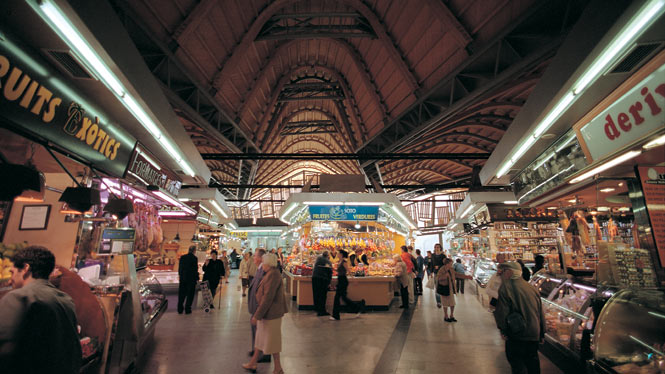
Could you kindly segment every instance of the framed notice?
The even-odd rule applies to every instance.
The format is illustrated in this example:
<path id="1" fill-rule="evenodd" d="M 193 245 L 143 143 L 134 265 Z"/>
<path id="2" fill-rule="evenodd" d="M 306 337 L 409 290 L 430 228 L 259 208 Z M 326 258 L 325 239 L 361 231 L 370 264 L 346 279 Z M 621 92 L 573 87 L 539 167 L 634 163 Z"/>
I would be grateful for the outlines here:
<path id="1" fill-rule="evenodd" d="M 638 166 L 638 172 L 647 208 L 647 211 L 660 261 L 662 267 L 665 267 L 665 167 L 659 166 Z"/>
<path id="2" fill-rule="evenodd" d="M 50 203 L 43 205 L 27 205 L 23 206 L 23 208 L 19 225 L 19 230 L 46 230 L 48 225 L 48 221 L 50 213 L 51 207 Z"/>

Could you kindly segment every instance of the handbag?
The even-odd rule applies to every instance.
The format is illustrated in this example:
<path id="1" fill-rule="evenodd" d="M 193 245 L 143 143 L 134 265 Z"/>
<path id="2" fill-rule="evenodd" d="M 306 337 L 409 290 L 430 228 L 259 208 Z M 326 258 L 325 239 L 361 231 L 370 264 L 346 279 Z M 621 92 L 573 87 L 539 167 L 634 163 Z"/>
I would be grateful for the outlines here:
<path id="1" fill-rule="evenodd" d="M 437 284 L 437 288 L 436 290 L 437 294 L 439 294 L 445 296 L 450 296 L 450 286 L 448 285 L 443 285 Z"/>
<path id="2" fill-rule="evenodd" d="M 426 285 L 426 287 L 430 289 L 434 289 L 435 287 L 435 281 L 433 276 L 432 276 L 428 278 Z"/>

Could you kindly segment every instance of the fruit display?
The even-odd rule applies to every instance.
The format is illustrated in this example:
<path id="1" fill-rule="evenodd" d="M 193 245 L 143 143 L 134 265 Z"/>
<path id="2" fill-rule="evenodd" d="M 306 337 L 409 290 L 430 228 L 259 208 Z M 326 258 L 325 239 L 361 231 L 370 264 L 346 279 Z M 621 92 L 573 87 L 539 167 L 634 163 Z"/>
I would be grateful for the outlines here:
<path id="1" fill-rule="evenodd" d="M 12 268 L 13 264 L 10 259 L 18 251 L 28 246 L 27 241 L 26 242 L 13 244 L 8 245 L 0 243 L 0 286 L 9 280 L 11 276 L 10 269 Z"/>

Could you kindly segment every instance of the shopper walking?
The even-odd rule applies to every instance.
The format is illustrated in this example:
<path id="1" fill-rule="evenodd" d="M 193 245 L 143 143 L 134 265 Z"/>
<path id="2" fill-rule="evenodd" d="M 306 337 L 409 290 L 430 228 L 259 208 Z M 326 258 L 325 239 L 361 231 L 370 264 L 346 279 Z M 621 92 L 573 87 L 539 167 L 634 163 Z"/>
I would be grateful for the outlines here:
<path id="1" fill-rule="evenodd" d="M 434 253 L 432 256 L 432 267 L 435 278 L 438 271 L 443 265 L 443 262 L 446 257 L 443 253 L 441 244 L 437 243 L 434 247 Z M 441 295 L 435 292 L 435 297 L 438 309 L 442 307 L 441 302 Z"/>
<path id="2" fill-rule="evenodd" d="M 210 291 L 213 299 L 215 298 L 216 291 L 221 279 L 225 276 L 225 271 L 224 266 L 222 261 L 217 258 L 218 252 L 212 249 L 211 254 L 211 258 L 206 260 L 202 268 L 204 273 L 203 277 L 203 281 L 208 281 Z M 209 306 L 214 309 L 214 305 L 212 304 Z"/>
<path id="3" fill-rule="evenodd" d="M 494 317 L 503 337 L 506 341 L 505 346 L 506 357 L 511 367 L 513 374 L 540 374 L 540 368 L 538 349 L 538 343 L 543 341 L 545 329 L 545 319 L 540 296 L 537 290 L 523 279 L 521 266 L 516 262 L 507 262 L 500 264 L 497 273 L 502 277 L 502 283 L 499 289 L 499 295 L 494 313 Z"/>
<path id="4" fill-rule="evenodd" d="M 183 310 L 187 314 L 191 314 L 192 310 L 191 308 L 197 284 L 199 280 L 198 263 L 198 259 L 194 254 L 197 246 L 193 245 L 189 247 L 188 253 L 180 257 L 178 270 L 179 278 L 178 302 L 177 307 L 178 314 L 182 314 Z"/>
<path id="5" fill-rule="evenodd" d="M 538 273 L 541 270 L 545 269 L 545 257 L 541 255 L 536 255 L 534 259 L 535 261 L 535 265 L 533 273 L 534 275 Z"/>
<path id="6" fill-rule="evenodd" d="M 257 248 L 256 251 L 252 257 L 252 262 L 257 270 L 256 269 L 255 275 L 250 284 L 247 295 L 248 299 L 248 311 L 252 317 L 258 308 L 259 303 L 256 297 L 256 294 L 264 275 L 264 271 L 262 265 L 263 257 L 266 253 L 266 250 L 262 248 Z M 251 330 L 252 346 L 249 356 L 254 356 L 255 348 L 256 328 L 256 324 L 251 324 Z M 263 355 L 257 362 L 271 362 L 270 355 Z"/>
<path id="7" fill-rule="evenodd" d="M 328 251 L 324 251 L 320 256 L 318 256 L 315 262 L 312 277 L 312 287 L 314 308 L 317 313 L 317 316 L 325 316 L 330 314 L 326 312 L 326 307 L 327 291 L 332 279 L 332 264 L 329 259 L 329 255 Z"/>
<path id="8" fill-rule="evenodd" d="M 246 291 L 249 286 L 249 282 L 250 260 L 250 254 L 251 253 L 247 252 L 243 254 L 243 258 L 239 266 L 239 278 L 241 282 L 242 286 L 242 297 L 246 296 Z"/>
<path id="9" fill-rule="evenodd" d="M 428 278 L 432 275 L 433 271 L 432 258 L 432 251 L 427 251 L 427 254 L 425 258 L 425 265 Z"/>
<path id="10" fill-rule="evenodd" d="M 425 271 L 424 272 L 425 264 L 425 259 L 422 257 L 420 249 L 416 249 L 416 265 L 415 269 L 416 273 L 415 284 L 415 290 L 418 295 L 422 295 L 423 291 L 423 279 Z"/>
<path id="11" fill-rule="evenodd" d="M 222 256 L 221 261 L 223 262 L 225 270 L 225 283 L 229 283 L 229 279 L 231 275 L 231 270 L 228 255 L 227 257 L 227 252 L 225 249 L 222 253 Z"/>
<path id="12" fill-rule="evenodd" d="M 254 261 L 253 259 L 254 257 L 251 251 L 249 251 L 248 254 L 248 288 L 256 274 L 257 270 L 257 266 Z"/>
<path id="13" fill-rule="evenodd" d="M 18 251 L 11 259 L 14 265 L 10 269 L 11 276 L 10 280 L 13 290 L 7 293 L 0 301 L 0 371 L 4 373 L 24 373 L 28 374 L 49 373 L 79 373 L 82 355 L 80 340 L 77 330 L 77 320 L 74 303 L 70 296 L 57 289 L 48 279 L 55 266 L 55 258 L 52 252 L 45 247 L 30 246 Z"/>
<path id="14" fill-rule="evenodd" d="M 406 266 L 401 256 L 396 254 L 392 257 L 395 263 L 396 272 L 396 276 L 398 283 L 400 287 L 400 292 L 402 304 L 399 308 L 404 309 L 409 309 L 409 304 L 408 285 L 410 280 Z"/>
<path id="15" fill-rule="evenodd" d="M 456 286 L 459 293 L 464 294 L 465 279 L 466 273 L 466 267 L 461 263 L 461 259 L 457 258 L 455 264 L 454 262 L 453 268 L 455 272 L 456 282 Z"/>
<path id="16" fill-rule="evenodd" d="M 365 301 L 363 298 L 360 302 L 356 302 L 348 298 L 347 294 L 348 284 L 347 274 L 350 269 L 349 260 L 349 256 L 347 252 L 342 250 L 340 251 L 341 259 L 337 268 L 337 272 L 338 280 L 334 299 L 333 312 L 330 318 L 332 320 L 340 320 L 340 303 L 342 299 L 349 310 L 357 313 L 356 317 L 360 315 L 365 309 Z"/>
<path id="17" fill-rule="evenodd" d="M 444 315 L 444 321 L 449 322 L 458 322 L 454 317 L 455 301 L 455 296 L 456 292 L 454 271 L 452 265 L 453 261 L 449 258 L 445 258 L 443 266 L 439 270 L 437 274 L 437 294 L 441 295 L 441 303 L 443 307 Z"/>
<path id="18" fill-rule="evenodd" d="M 267 254 L 263 256 L 262 267 L 265 274 L 257 290 L 256 295 L 258 306 L 251 319 L 251 323 L 257 326 L 254 350 L 254 354 L 249 362 L 241 366 L 246 369 L 252 371 L 256 371 L 260 353 L 273 355 L 274 363 L 273 374 L 283 374 L 280 358 L 280 354 L 282 346 L 281 329 L 282 316 L 287 312 L 287 307 L 281 273 L 277 268 L 277 256 L 273 254 Z"/>
<path id="19" fill-rule="evenodd" d="M 523 279 L 528 282 L 530 280 L 531 276 L 531 271 L 527 268 L 522 259 L 518 259 L 517 262 L 521 267 L 522 274 L 521 274 Z"/>
<path id="20" fill-rule="evenodd" d="M 415 300 L 414 289 L 414 283 L 415 275 L 414 271 L 415 265 L 412 260 L 412 256 L 408 253 L 408 247 L 403 245 L 401 248 L 402 251 L 401 256 L 402 260 L 406 266 L 407 270 L 408 278 L 409 280 L 407 285 L 409 298 L 408 297 L 409 304 L 413 304 Z"/>

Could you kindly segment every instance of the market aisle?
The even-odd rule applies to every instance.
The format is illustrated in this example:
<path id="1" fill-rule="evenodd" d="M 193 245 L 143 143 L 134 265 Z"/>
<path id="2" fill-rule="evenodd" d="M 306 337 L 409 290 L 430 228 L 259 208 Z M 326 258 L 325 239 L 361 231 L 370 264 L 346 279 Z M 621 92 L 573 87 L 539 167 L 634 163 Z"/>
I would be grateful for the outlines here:
<path id="1" fill-rule="evenodd" d="M 442 309 L 437 309 L 433 291 L 426 289 L 413 316 L 408 335 L 398 365 L 397 374 L 416 374 L 440 372 L 442 368 L 455 373 L 480 373 L 487 374 L 510 373 L 510 367 L 504 355 L 504 343 L 497 329 L 492 315 L 481 304 L 467 281 L 466 294 L 457 295 L 455 313 L 456 323 L 445 323 Z M 542 374 L 558 374 L 562 372 L 542 355 L 540 354 Z"/>
<path id="2" fill-rule="evenodd" d="M 342 321 L 331 321 L 324 317 L 317 317 L 310 311 L 298 311 L 293 307 L 283 320 L 283 368 L 288 374 L 337 373 L 363 374 L 404 373 L 432 373 L 451 368 L 457 373 L 510 373 L 503 352 L 503 342 L 497 332 L 490 314 L 486 312 L 472 294 L 468 293 L 460 299 L 456 325 L 444 324 L 441 310 L 436 308 L 432 294 L 427 295 L 412 312 L 410 322 L 408 314 L 403 315 L 395 301 L 390 311 L 369 313 L 352 320 L 352 314 L 342 314 Z M 246 301 L 237 290 L 237 279 L 233 278 L 222 290 L 222 307 L 208 314 L 197 308 L 192 315 L 178 315 L 175 311 L 175 297 L 169 297 L 169 309 L 157 326 L 154 349 L 146 355 L 143 373 L 155 374 L 186 373 L 245 373 L 239 366 L 248 360 L 247 353 L 250 347 L 249 320 Z M 543 374 L 561 373 L 546 360 L 542 359 Z M 271 373 L 272 365 L 260 364 L 258 373 Z"/>

